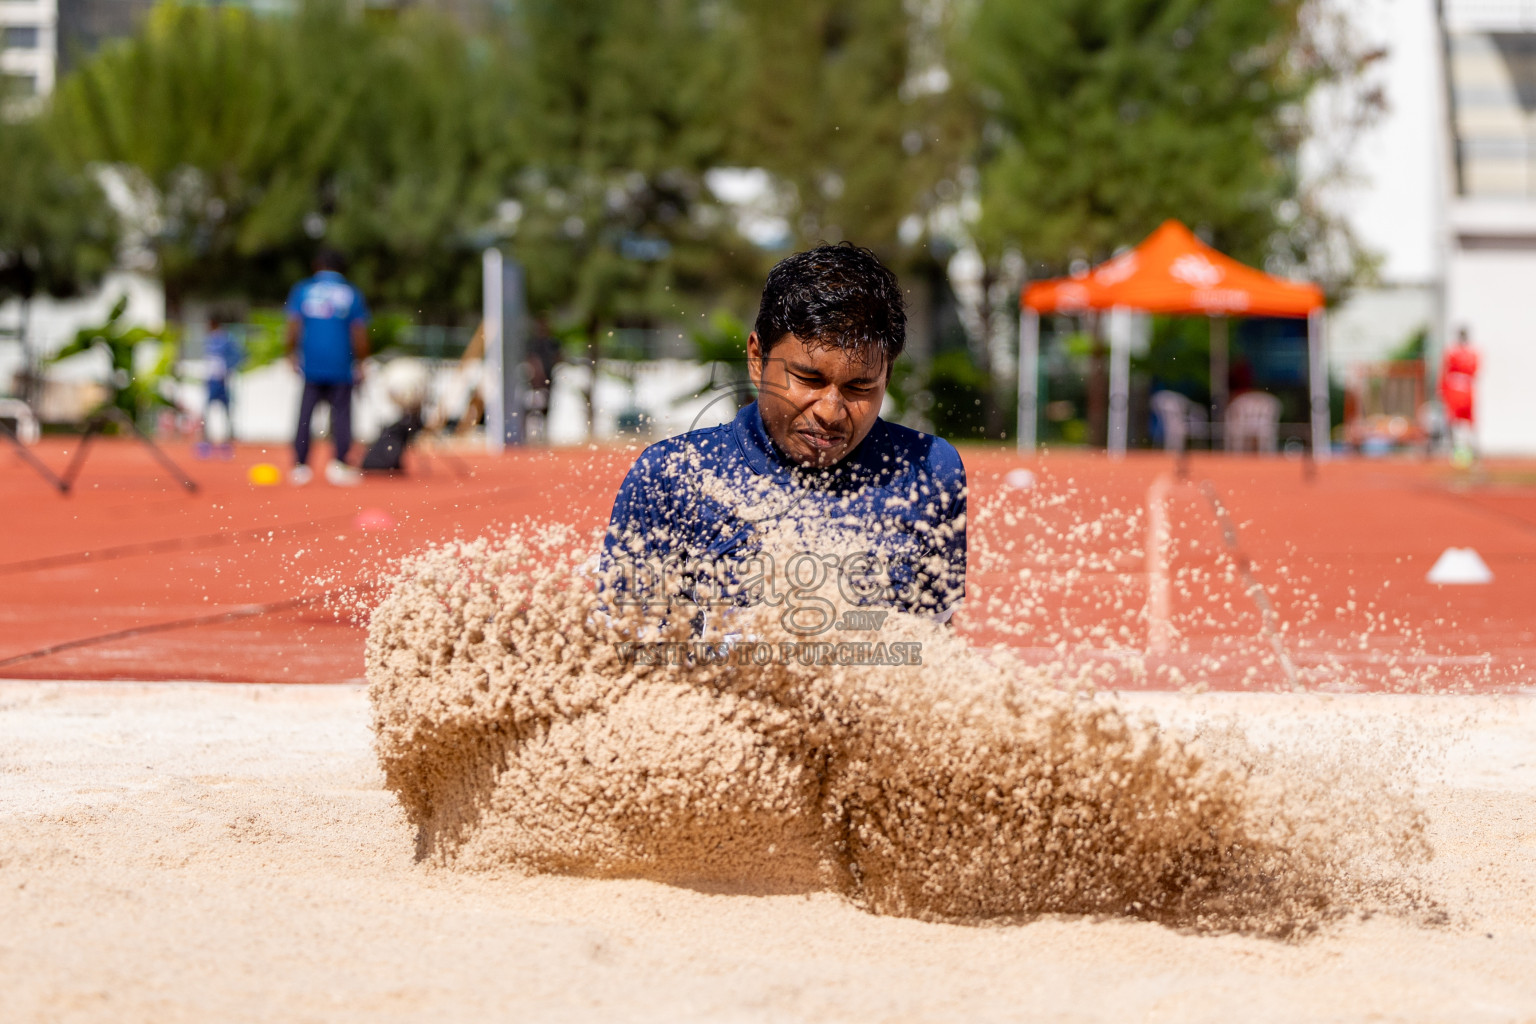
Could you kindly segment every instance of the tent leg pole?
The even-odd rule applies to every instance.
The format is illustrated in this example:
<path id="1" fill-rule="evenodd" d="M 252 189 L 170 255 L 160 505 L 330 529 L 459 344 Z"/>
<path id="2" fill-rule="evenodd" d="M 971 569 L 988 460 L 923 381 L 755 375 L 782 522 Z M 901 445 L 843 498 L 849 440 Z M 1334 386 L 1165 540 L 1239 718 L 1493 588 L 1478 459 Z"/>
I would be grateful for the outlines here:
<path id="1" fill-rule="evenodd" d="M 485 408 L 485 440 L 487 451 L 493 454 L 503 453 L 505 446 L 505 418 L 506 398 L 503 386 L 504 375 L 502 366 L 504 333 L 503 312 L 503 255 L 497 248 L 486 248 L 482 255 L 484 354 L 484 367 L 481 385 Z"/>
<path id="2" fill-rule="evenodd" d="M 1316 462 L 1327 461 L 1330 449 L 1330 419 L 1325 315 L 1323 310 L 1317 308 L 1308 315 L 1308 345 L 1309 353 L 1311 452 L 1312 459 Z"/>
<path id="3" fill-rule="evenodd" d="M 1134 327 L 1129 310 L 1118 308 L 1113 310 L 1109 334 L 1111 343 L 1108 424 L 1108 454 L 1113 459 L 1123 458 L 1128 447 L 1129 363 L 1131 340 L 1130 335 Z"/>
<path id="4" fill-rule="evenodd" d="M 1039 340 L 1039 315 L 1035 310 L 1022 307 L 1020 317 L 1020 339 L 1018 365 L 1018 404 L 1016 437 L 1019 453 L 1032 456 L 1037 449 Z"/>
<path id="5" fill-rule="evenodd" d="M 1225 447 L 1225 415 L 1229 400 L 1230 365 L 1229 360 L 1229 322 L 1225 316 L 1211 316 L 1209 320 L 1209 334 L 1211 393 L 1211 406 L 1209 442 L 1212 449 L 1218 448 L 1218 442 Z"/>

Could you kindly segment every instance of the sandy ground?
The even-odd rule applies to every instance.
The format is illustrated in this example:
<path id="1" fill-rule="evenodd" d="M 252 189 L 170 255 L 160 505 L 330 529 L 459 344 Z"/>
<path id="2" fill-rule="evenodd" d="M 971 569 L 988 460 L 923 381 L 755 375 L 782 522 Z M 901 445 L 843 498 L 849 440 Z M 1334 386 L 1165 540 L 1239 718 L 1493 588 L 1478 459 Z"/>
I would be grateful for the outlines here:
<path id="1" fill-rule="evenodd" d="M 1536 698 L 1228 695 L 1135 697 L 1161 718 L 1200 721 L 1235 714 L 1254 737 L 1349 738 L 1392 758 L 1411 757 L 1438 850 L 1426 878 L 1450 920 L 1434 927 L 1385 916 L 1345 922 L 1300 943 L 1186 934 L 1136 921 L 1053 918 L 1011 927 L 958 927 L 871 916 L 830 895 L 758 897 L 714 894 L 642 882 L 453 875 L 414 863 L 414 840 L 372 760 L 364 694 L 354 687 L 0 682 L 0 1021 L 833 1020 L 1379 1020 L 1536 1021 Z"/>

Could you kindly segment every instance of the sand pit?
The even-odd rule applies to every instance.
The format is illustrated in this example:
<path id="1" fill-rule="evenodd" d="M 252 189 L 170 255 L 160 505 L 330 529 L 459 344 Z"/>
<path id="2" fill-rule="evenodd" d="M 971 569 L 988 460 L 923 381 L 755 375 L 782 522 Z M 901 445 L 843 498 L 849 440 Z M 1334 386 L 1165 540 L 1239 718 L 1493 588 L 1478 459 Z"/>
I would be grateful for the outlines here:
<path id="1" fill-rule="evenodd" d="M 0 1020 L 833 1019 L 1536 1020 L 1536 697 L 1494 696 L 1487 673 L 1462 679 L 1485 696 L 1231 693 L 1071 697 L 1018 683 L 1028 672 L 912 631 L 941 658 L 832 675 L 795 666 L 752 674 L 615 665 L 612 638 L 586 632 L 591 606 L 542 597 L 482 565 L 417 594 L 375 619 L 374 699 L 354 688 L 0 682 Z M 1059 657 L 1057 641 L 1093 644 L 1102 667 L 1143 638 L 1144 568 L 1135 514 L 1086 515 L 1062 506 L 1063 559 L 1021 564 L 1009 546 L 977 547 L 981 591 L 1011 614 L 1036 668 Z M 1242 595 L 1203 548 L 1170 575 L 1171 664 L 1220 686 L 1272 685 L 1268 663 L 1205 641 L 1191 609 L 1243 611 Z M 1293 647 L 1309 686 L 1381 655 L 1455 674 L 1470 668 L 1365 602 L 1383 644 L 1370 647 L 1342 621 L 1312 649 Z M 1507 553 L 1492 601 L 1523 630 L 1521 579 Z M 229 649 L 254 680 L 293 654 L 265 646 Z M 1171 685 L 1122 671 L 1095 677 L 1113 685 Z M 325 679 L 356 678 L 356 654 L 340 657 Z M 1335 603 L 1308 592 L 1313 628 Z M 1418 677 L 1360 683 L 1401 691 Z M 1468 634 L 1468 651 L 1504 642 Z M 568 572 L 552 591 L 576 593 Z"/>
<path id="2" fill-rule="evenodd" d="M 1388 911 L 1422 918 L 1441 913 L 1412 877 L 1429 852 L 1410 785 L 1386 772 L 1305 751 L 1288 759 L 1251 747 L 1237 734 L 1199 736 L 1140 720 L 1106 695 L 1065 689 L 1061 680 L 998 651 L 984 652 L 941 626 L 893 613 L 864 649 L 791 632 L 793 612 L 762 602 L 731 617 L 734 645 L 690 646 L 686 610 L 657 634 L 652 615 L 623 616 L 595 591 L 572 531 L 529 528 L 500 540 L 446 545 L 409 559 L 372 618 L 367 662 L 381 765 L 417 833 L 419 854 L 439 865 L 658 880 L 746 893 L 833 891 L 876 913 L 969 923 L 1025 919 L 1045 913 L 1116 914 L 1182 927 L 1289 937 L 1344 915 Z M 633 658 L 635 636 L 671 638 L 645 649 L 662 661 Z M 833 603 L 831 585 L 799 596 Z"/>
<path id="3" fill-rule="evenodd" d="M 1536 817 L 1536 701 L 1530 698 L 1279 695 L 1134 696 L 1132 706 L 1196 728 L 1235 716 L 1255 742 L 1329 749 L 1413 752 L 1413 774 L 1435 853 L 1422 875 L 1447 916 L 1438 926 L 1391 915 L 1341 919 L 1298 941 L 1202 934 L 1119 917 L 1048 915 L 1022 925 L 969 927 L 870 914 L 835 894 L 728 895 L 646 881 L 447 871 L 413 860 L 413 834 L 376 765 L 366 696 L 359 688 L 28 683 L 0 685 L 0 1017 L 16 1021 L 545 1019 L 576 1020 L 750 1020 L 1159 1019 L 1187 1021 L 1353 1019 L 1520 1021 L 1536 1017 Z"/>

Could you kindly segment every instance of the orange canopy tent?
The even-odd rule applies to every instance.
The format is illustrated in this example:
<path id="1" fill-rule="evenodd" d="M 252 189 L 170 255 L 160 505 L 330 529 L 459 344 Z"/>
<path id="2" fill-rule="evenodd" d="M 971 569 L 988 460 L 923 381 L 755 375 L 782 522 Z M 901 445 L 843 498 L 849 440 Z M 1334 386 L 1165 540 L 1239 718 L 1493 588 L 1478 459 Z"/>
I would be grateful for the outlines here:
<path id="1" fill-rule="evenodd" d="M 1187 227 L 1175 220 L 1167 220 L 1137 247 L 1106 261 L 1085 275 L 1029 283 L 1021 294 L 1021 323 L 1019 437 L 1020 450 L 1034 450 L 1038 363 L 1038 318 L 1041 313 L 1073 313 L 1097 310 L 1207 316 L 1213 317 L 1213 397 L 1224 390 L 1215 379 L 1218 370 L 1225 381 L 1225 319 L 1229 315 L 1308 318 L 1313 454 L 1324 452 L 1327 435 L 1327 382 L 1322 333 L 1323 292 L 1314 284 L 1281 279 L 1237 262 L 1200 241 Z M 1111 325 L 1110 453 L 1123 454 L 1127 430 L 1129 374 L 1129 339 L 1127 330 Z"/>
<path id="2" fill-rule="evenodd" d="M 1026 285 L 1021 303 L 1037 312 L 1064 312 L 1121 307 L 1162 314 L 1304 317 L 1323 306 L 1323 293 L 1317 285 L 1278 278 L 1240 263 L 1201 242 L 1187 227 L 1175 220 L 1167 220 L 1137 247 L 1108 260 L 1083 277 L 1050 279 Z"/>

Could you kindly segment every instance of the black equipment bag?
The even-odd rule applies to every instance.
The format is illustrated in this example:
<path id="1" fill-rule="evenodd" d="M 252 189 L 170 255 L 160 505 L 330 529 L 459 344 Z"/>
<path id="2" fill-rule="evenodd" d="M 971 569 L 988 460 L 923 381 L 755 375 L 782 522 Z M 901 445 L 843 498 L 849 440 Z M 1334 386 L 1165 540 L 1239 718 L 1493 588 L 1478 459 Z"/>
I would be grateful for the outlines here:
<path id="1" fill-rule="evenodd" d="M 423 422 L 419 413 L 408 413 L 382 429 L 378 438 L 369 448 L 364 457 L 361 468 L 366 471 L 398 472 L 403 469 L 403 453 L 413 437 L 423 429 Z"/>

